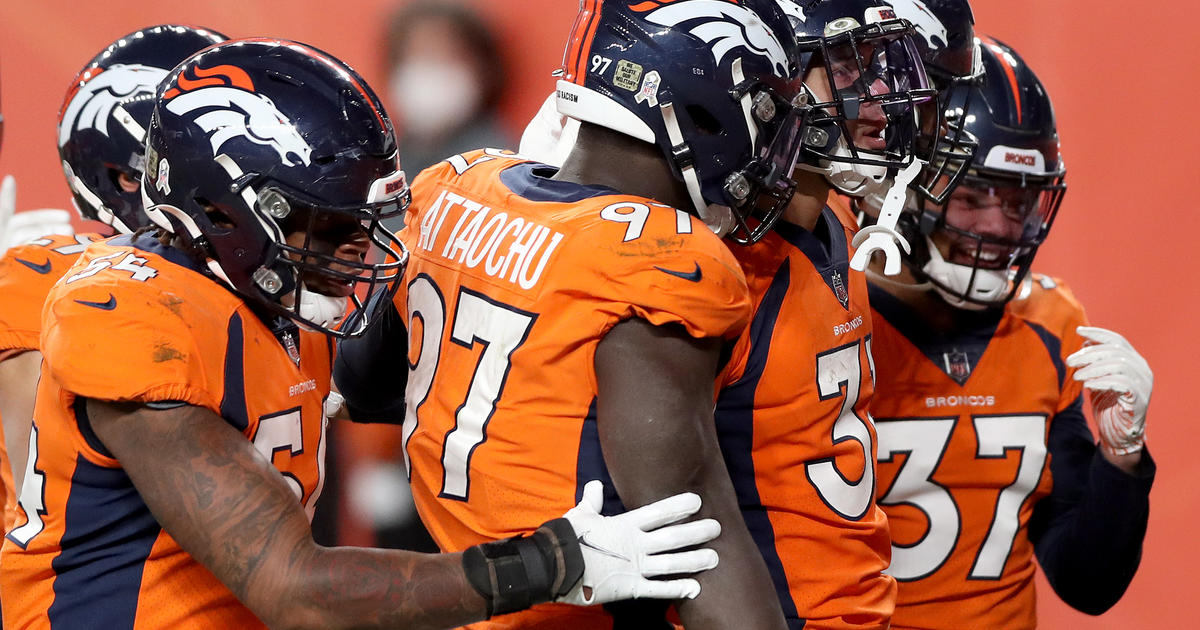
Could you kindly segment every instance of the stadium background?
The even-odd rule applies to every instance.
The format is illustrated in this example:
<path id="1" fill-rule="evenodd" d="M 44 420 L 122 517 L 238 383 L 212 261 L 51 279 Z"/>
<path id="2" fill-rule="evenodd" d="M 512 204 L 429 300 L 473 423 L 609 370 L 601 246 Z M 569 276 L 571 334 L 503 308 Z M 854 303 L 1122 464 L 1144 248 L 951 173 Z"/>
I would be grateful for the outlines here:
<path id="1" fill-rule="evenodd" d="M 1195 123 L 1200 76 L 1191 61 L 1198 38 L 1179 23 L 1181 4 L 1171 0 L 1068 2 L 1025 0 L 973 0 L 980 31 L 1013 45 L 1040 74 L 1057 106 L 1070 192 L 1036 269 L 1066 279 L 1088 309 L 1092 322 L 1124 333 L 1154 367 L 1157 379 L 1148 440 L 1160 467 L 1141 570 L 1123 600 L 1105 616 L 1093 619 L 1069 610 L 1041 583 L 1040 617 L 1044 628 L 1183 628 L 1196 623 L 1188 601 L 1200 584 L 1200 546 L 1193 537 L 1200 504 L 1193 480 L 1200 478 L 1200 457 L 1194 457 L 1188 395 L 1197 374 L 1195 321 L 1200 309 L 1200 287 L 1191 268 L 1200 222 L 1191 186 L 1200 185 L 1200 126 Z M 203 3 L 133 1 L 59 2 L 5 2 L 0 5 L 0 66 L 5 124 L 0 173 L 14 174 L 19 184 L 18 209 L 69 206 L 54 147 L 56 111 L 69 81 L 88 58 L 117 36 L 149 24 L 169 22 L 208 26 L 232 36 L 277 36 L 299 40 L 329 51 L 359 69 L 380 93 L 384 93 L 383 27 L 397 0 L 356 0 L 350 4 L 321 1 L 210 0 Z M 466 0 L 488 20 L 504 44 L 509 87 L 501 105 L 503 121 L 517 133 L 548 93 L 577 4 L 571 0 Z"/>

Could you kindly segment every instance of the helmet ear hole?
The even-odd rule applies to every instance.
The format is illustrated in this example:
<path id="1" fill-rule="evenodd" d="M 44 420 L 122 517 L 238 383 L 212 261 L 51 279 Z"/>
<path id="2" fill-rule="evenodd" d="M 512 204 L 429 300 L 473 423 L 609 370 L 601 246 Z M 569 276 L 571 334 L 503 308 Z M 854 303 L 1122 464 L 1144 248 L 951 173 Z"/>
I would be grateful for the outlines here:
<path id="1" fill-rule="evenodd" d="M 211 224 L 221 229 L 232 230 L 237 228 L 237 222 L 225 212 L 207 200 L 202 198 L 197 197 L 193 199 L 197 205 L 204 208 L 206 217 Z"/>
<path id="2" fill-rule="evenodd" d="M 697 130 L 707 135 L 719 135 L 724 133 L 724 129 L 718 120 L 706 109 L 699 105 L 693 104 L 685 106 L 685 110 L 691 119 Z"/>

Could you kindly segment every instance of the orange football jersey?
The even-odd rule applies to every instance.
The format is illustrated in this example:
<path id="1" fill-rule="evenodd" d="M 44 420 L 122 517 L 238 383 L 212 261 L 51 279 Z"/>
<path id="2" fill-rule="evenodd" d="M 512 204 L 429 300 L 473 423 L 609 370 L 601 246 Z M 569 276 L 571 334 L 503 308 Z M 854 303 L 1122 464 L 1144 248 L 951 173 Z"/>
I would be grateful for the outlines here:
<path id="1" fill-rule="evenodd" d="M 1047 443 L 1053 418 L 1080 398 L 1081 387 L 1065 364 L 1066 357 L 1083 345 L 1075 327 L 1087 323 L 1082 308 L 1060 281 L 1035 274 L 1005 309 L 963 314 L 963 330 L 952 336 L 934 332 L 910 309 L 886 292 L 871 287 L 875 332 L 874 350 L 879 379 L 871 408 L 879 435 L 879 503 L 888 514 L 893 540 L 891 574 L 901 582 L 892 628 L 1036 628 L 1033 547 L 1026 530 L 1036 503 L 1052 489 Z"/>
<path id="2" fill-rule="evenodd" d="M 717 425 L 721 446 L 748 527 L 767 563 L 791 629 L 887 628 L 896 589 L 894 580 L 881 572 L 888 565 L 889 542 L 885 516 L 875 503 L 875 432 L 867 407 L 873 393 L 872 332 L 865 275 L 848 270 L 851 228 L 843 225 L 837 211 L 828 206 L 812 232 L 782 221 L 760 242 L 734 251 L 746 274 L 755 307 L 753 321 L 738 342 L 717 405 Z"/>
<path id="3" fill-rule="evenodd" d="M 0 259 L 0 333 L 0 358 L 7 352 L 37 350 L 41 327 L 40 318 L 45 298 L 56 281 L 72 265 L 88 244 L 106 237 L 98 234 L 51 235 L 8 249 Z M 12 527 L 15 516 L 16 494 L 5 443 L 0 433 L 0 479 L 3 483 L 4 503 L 4 531 Z"/>
<path id="4" fill-rule="evenodd" d="M 607 477 L 596 430 L 594 356 L 599 340 L 618 322 L 636 316 L 660 325 L 679 324 L 693 336 L 733 338 L 744 327 L 750 312 L 745 280 L 727 246 L 695 218 L 682 211 L 613 190 L 550 180 L 548 168 L 492 149 L 455 156 L 424 171 L 413 185 L 413 204 L 401 237 L 411 255 L 395 307 L 408 326 L 410 356 L 404 443 L 416 506 L 433 537 L 446 552 L 528 532 L 574 507 L 587 480 Z M 479 625 L 488 628 L 611 628 L 613 621 L 602 609 L 547 605 Z"/>
<path id="5" fill-rule="evenodd" d="M 121 467 L 89 428 L 81 397 L 137 402 L 180 401 L 212 410 L 238 429 L 281 471 L 310 515 L 321 488 L 325 442 L 323 400 L 328 392 L 332 344 L 320 335 L 296 336 L 294 327 L 286 327 L 278 339 L 238 296 L 192 268 L 190 259 L 150 238 L 125 236 L 91 245 L 47 297 L 41 342 L 44 359 L 31 438 L 31 454 L 15 526 L 7 535 L 3 549 L 4 627 L 9 628 L 93 627 L 98 628 L 242 628 L 262 625 L 211 573 L 187 554 L 158 524 Z"/>

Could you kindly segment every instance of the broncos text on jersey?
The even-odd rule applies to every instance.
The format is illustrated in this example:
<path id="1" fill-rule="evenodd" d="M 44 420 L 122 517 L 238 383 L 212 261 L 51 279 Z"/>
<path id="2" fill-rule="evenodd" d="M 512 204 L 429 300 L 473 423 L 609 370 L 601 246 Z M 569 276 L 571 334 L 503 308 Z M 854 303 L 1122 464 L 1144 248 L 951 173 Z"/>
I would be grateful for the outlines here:
<path id="1" fill-rule="evenodd" d="M 790 629 L 886 629 L 895 596 L 895 581 L 882 573 L 888 562 L 889 547 L 886 518 L 875 502 L 875 429 L 867 408 L 874 390 L 875 369 L 872 360 L 872 329 L 865 276 L 849 269 L 851 216 L 841 200 L 832 194 L 813 233 L 783 221 L 755 245 L 734 250 L 744 270 L 755 306 L 752 323 L 739 340 L 723 381 L 716 414 L 719 439 L 745 520 L 770 570 Z"/>

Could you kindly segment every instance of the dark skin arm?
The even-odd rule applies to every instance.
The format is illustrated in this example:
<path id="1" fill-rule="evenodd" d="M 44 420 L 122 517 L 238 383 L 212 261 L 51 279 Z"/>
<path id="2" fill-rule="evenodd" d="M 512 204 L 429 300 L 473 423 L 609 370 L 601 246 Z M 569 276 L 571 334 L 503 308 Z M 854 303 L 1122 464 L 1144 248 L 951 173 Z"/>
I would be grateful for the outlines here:
<path id="1" fill-rule="evenodd" d="M 604 457 L 625 507 L 631 509 L 685 490 L 701 495 L 704 505 L 696 518 L 714 518 L 722 524 L 722 534 L 708 545 L 721 555 L 717 568 L 696 576 L 703 588 L 697 599 L 675 602 L 683 622 L 689 630 L 740 628 L 753 629 L 785 629 L 783 614 L 765 564 L 742 519 L 733 487 L 719 449 L 713 417 L 714 382 L 721 344 L 718 339 L 695 339 L 678 326 L 655 326 L 638 318 L 619 323 L 601 340 L 594 359 L 598 384 L 597 423 Z"/>
<path id="2" fill-rule="evenodd" d="M 94 432 L 120 462 L 156 519 L 182 548 L 204 565 L 270 628 L 447 628 L 485 619 L 486 603 L 464 577 L 461 554 L 430 554 L 374 549 L 320 547 L 314 542 L 307 516 L 280 474 L 256 451 L 249 440 L 211 411 L 193 405 L 159 411 L 139 405 L 88 401 L 87 408 Z"/>

